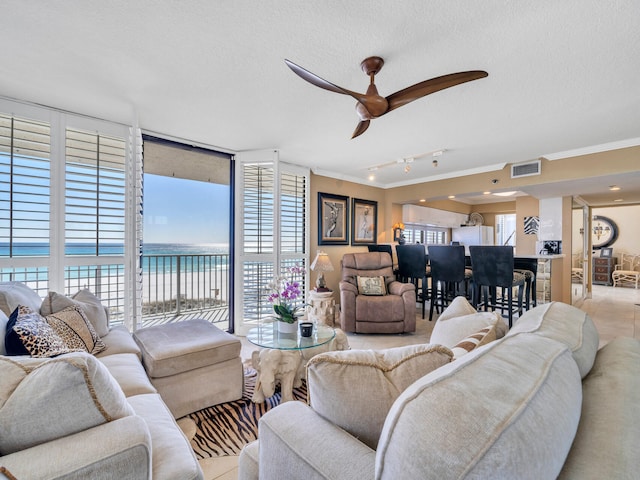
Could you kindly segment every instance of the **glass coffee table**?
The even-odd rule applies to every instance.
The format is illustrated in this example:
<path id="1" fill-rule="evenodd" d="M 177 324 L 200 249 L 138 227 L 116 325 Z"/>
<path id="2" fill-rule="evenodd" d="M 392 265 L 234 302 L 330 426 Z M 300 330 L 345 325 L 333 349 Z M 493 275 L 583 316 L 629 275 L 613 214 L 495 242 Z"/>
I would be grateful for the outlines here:
<path id="1" fill-rule="evenodd" d="M 326 325 L 318 324 L 314 325 L 313 332 L 310 337 L 304 337 L 300 335 L 299 329 L 294 333 L 291 334 L 279 332 L 275 321 L 261 324 L 249 330 L 246 338 L 252 343 L 260 347 L 265 348 L 284 350 L 301 350 L 315 347 L 326 344 L 335 338 L 335 329 Z"/>
<path id="2" fill-rule="evenodd" d="M 264 350 L 252 352 L 252 362 L 258 373 L 255 390 L 252 399 L 253 403 L 260 403 L 275 393 L 276 382 L 280 383 L 281 388 L 282 402 L 293 400 L 293 388 L 302 385 L 301 381 L 304 377 L 306 361 L 303 351 L 327 344 L 335 338 L 336 334 L 334 329 L 326 325 L 318 324 L 314 325 L 312 336 L 304 337 L 300 335 L 299 329 L 294 333 L 280 333 L 275 322 L 269 322 L 250 329 L 247 335 L 247 340 Z M 309 352 L 309 358 L 315 353 Z"/>

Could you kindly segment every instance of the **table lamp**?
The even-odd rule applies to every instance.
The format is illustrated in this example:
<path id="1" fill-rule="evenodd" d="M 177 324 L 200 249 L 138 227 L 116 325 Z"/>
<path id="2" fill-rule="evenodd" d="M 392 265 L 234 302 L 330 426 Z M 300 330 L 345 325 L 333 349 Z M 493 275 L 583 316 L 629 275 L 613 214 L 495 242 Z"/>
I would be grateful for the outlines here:
<path id="1" fill-rule="evenodd" d="M 329 257 L 326 253 L 319 251 L 314 260 L 310 266 L 310 269 L 313 271 L 319 272 L 316 283 L 316 291 L 321 292 L 326 292 L 331 290 L 326 287 L 324 276 L 324 272 L 333 271 L 334 269 Z"/>

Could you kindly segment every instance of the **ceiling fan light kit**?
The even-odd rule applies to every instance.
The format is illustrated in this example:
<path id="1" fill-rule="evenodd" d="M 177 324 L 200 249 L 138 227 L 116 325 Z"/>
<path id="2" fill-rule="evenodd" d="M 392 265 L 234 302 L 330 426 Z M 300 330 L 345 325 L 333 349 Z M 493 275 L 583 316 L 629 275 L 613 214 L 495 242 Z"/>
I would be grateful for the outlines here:
<path id="1" fill-rule="evenodd" d="M 487 72 L 478 70 L 461 72 L 445 75 L 420 82 L 385 97 L 379 96 L 375 81 L 375 76 L 381 69 L 385 62 L 381 57 L 373 56 L 367 58 L 361 62 L 361 67 L 364 73 L 370 77 L 370 83 L 365 94 L 360 93 L 343 88 L 325 80 L 300 66 L 286 59 L 285 63 L 291 70 L 303 79 L 316 86 L 332 92 L 351 96 L 357 100 L 356 111 L 360 120 L 352 135 L 352 139 L 361 135 L 368 129 L 371 120 L 380 117 L 393 110 L 432 93 L 467 82 L 483 78 L 488 76 Z"/>

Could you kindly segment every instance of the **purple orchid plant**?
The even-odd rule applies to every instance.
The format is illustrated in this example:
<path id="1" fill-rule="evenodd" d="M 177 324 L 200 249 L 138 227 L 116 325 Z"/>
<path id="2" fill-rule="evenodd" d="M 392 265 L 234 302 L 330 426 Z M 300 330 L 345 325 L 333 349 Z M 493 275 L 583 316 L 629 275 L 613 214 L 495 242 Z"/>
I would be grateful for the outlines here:
<path id="1" fill-rule="evenodd" d="M 271 292 L 268 297 L 269 302 L 273 303 L 273 308 L 279 320 L 288 323 L 294 323 L 297 319 L 296 314 L 306 305 L 295 305 L 297 299 L 302 298 L 301 284 L 294 279 L 305 273 L 305 269 L 297 264 L 286 269 L 284 274 L 273 279 L 267 286 L 268 290 Z"/>

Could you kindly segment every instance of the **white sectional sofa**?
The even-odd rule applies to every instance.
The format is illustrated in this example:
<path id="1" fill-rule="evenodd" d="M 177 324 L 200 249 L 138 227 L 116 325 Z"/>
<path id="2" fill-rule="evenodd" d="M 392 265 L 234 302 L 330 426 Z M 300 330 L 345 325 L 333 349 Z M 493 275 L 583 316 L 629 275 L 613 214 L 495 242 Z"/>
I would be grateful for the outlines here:
<path id="1" fill-rule="evenodd" d="M 389 376 L 402 361 L 384 365 L 381 352 L 354 360 L 354 352 L 332 352 L 319 355 L 309 362 L 307 374 L 311 406 L 292 401 L 271 410 L 260 419 L 258 440 L 244 447 L 239 460 L 239 479 L 262 479 L 441 479 L 481 478 L 502 479 L 638 479 L 640 458 L 637 454 L 640 437 L 640 342 L 631 338 L 617 338 L 598 351 L 598 334 L 589 316 L 577 308 L 559 303 L 549 303 L 526 312 L 507 334 L 475 349 L 424 374 L 418 368 L 405 370 L 416 377 L 406 389 L 399 389 L 390 407 L 365 388 L 373 374 L 365 375 L 361 369 L 374 366 L 391 382 L 386 394 L 397 388 L 398 382 Z M 445 325 L 467 325 L 487 314 L 464 313 L 470 317 L 450 317 L 434 327 L 432 342 L 452 338 Z M 431 355 L 443 353 L 430 344 Z M 414 350 L 405 357 L 417 358 Z"/>
<path id="2" fill-rule="evenodd" d="M 0 347 L 0 469 L 0 478 L 36 479 L 202 479 L 203 475 L 190 444 L 175 421 L 173 416 L 149 380 L 141 362 L 140 349 L 126 328 L 120 325 L 109 329 L 101 306 L 92 301 L 90 293 L 74 300 L 86 307 L 87 316 L 107 348 L 95 355 L 79 352 L 69 353 L 51 358 L 33 358 L 29 356 L 6 356 L 4 341 Z M 10 282 L 0 284 L 0 333 L 4 340 L 7 318 L 18 304 L 29 306 L 35 311 L 45 306 L 38 295 L 23 284 Z"/>

